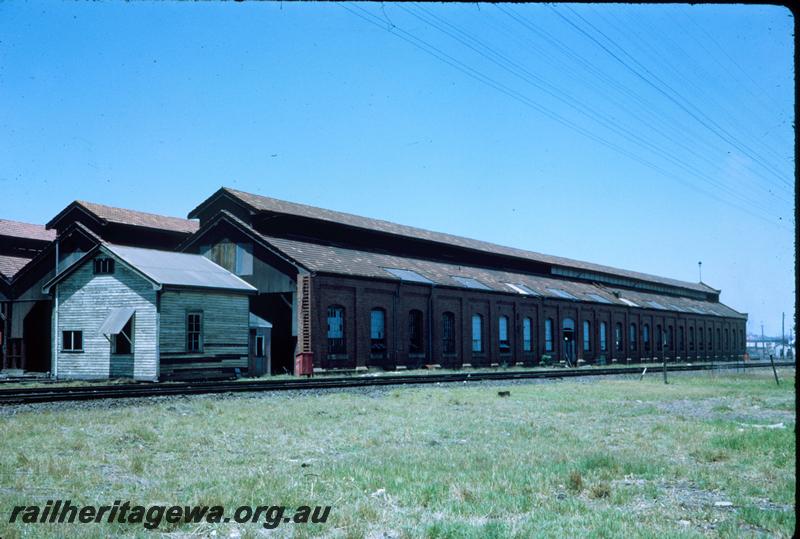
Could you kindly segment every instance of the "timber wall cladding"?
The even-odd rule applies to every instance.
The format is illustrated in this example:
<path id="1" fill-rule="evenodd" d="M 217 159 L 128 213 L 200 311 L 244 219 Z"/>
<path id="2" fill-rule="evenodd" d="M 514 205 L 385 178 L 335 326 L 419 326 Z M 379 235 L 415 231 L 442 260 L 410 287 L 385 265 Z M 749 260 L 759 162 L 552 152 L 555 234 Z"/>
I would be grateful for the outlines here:
<path id="1" fill-rule="evenodd" d="M 161 295 L 160 334 L 161 376 L 167 377 L 191 370 L 213 370 L 238 368 L 245 372 L 248 366 L 249 324 L 249 296 L 242 294 L 234 294 L 211 291 L 164 290 Z M 186 318 L 187 312 L 202 311 L 203 337 L 203 351 L 198 353 L 190 353 L 186 351 Z"/>
<path id="2" fill-rule="evenodd" d="M 120 307 L 131 307 L 135 309 L 134 323 L 133 378 L 152 381 L 157 378 L 158 368 L 156 339 L 157 331 L 156 292 L 150 283 L 118 262 L 114 274 L 93 275 L 93 262 L 86 263 L 58 285 L 58 325 L 55 336 L 57 344 L 58 378 L 108 378 L 111 374 L 111 344 L 98 330 L 112 309 Z M 83 352 L 63 352 L 62 331 L 83 331 Z M 114 360 L 123 362 L 131 360 L 115 356 Z"/>

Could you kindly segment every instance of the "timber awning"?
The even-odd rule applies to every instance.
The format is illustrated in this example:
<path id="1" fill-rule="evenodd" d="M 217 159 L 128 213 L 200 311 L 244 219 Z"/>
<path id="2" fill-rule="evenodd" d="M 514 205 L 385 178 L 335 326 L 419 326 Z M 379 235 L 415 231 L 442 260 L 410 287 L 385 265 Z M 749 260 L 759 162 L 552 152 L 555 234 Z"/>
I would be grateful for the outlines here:
<path id="1" fill-rule="evenodd" d="M 99 330 L 100 334 L 107 336 L 119 334 L 135 312 L 135 309 L 131 307 L 120 307 L 111 310 L 103 322 Z"/>

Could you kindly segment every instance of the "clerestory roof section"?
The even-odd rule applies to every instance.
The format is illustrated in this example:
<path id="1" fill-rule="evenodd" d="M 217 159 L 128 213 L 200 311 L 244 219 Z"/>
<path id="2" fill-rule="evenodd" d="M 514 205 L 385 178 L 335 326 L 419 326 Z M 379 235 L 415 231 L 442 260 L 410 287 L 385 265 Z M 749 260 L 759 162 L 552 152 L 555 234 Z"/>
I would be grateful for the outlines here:
<path id="1" fill-rule="evenodd" d="M 555 256 L 548 255 L 454 235 L 393 223 L 388 221 L 360 216 L 272 198 L 225 187 L 190 213 L 189 217 L 194 217 L 205 204 L 221 194 L 226 194 L 248 207 L 253 213 L 264 212 L 296 216 L 409 238 L 450 246 L 454 246 L 484 253 L 501 255 L 551 265 L 555 274 L 560 274 L 559 270 L 566 268 L 573 278 L 592 280 L 602 280 L 603 276 L 615 276 L 633 280 L 664 285 L 704 293 L 719 293 L 719 291 L 703 283 L 694 283 Z"/>

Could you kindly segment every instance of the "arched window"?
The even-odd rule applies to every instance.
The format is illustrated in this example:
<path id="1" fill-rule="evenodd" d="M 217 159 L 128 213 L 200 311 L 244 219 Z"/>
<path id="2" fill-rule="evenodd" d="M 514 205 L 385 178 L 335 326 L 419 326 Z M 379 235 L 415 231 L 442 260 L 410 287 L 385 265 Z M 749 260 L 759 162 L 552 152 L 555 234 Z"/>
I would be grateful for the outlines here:
<path id="1" fill-rule="evenodd" d="M 690 351 L 694 351 L 695 347 L 695 329 L 692 325 L 689 328 L 689 349 Z"/>
<path id="2" fill-rule="evenodd" d="M 455 317 L 453 312 L 444 312 L 442 315 L 442 354 L 455 354 Z"/>
<path id="3" fill-rule="evenodd" d="M 339 305 L 333 305 L 328 307 L 327 312 L 327 329 L 328 355 L 338 355 L 347 353 L 345 327 L 345 310 L 343 306 Z"/>
<path id="4" fill-rule="evenodd" d="M 678 333 L 678 347 L 680 351 L 684 350 L 685 344 L 685 330 L 683 326 L 679 326 Z"/>
<path id="5" fill-rule="evenodd" d="M 674 328 L 671 324 L 667 328 L 667 347 L 670 351 L 674 350 Z"/>
<path id="6" fill-rule="evenodd" d="M 714 345 L 713 337 L 713 333 L 711 328 L 708 328 L 708 348 L 709 352 L 713 351 Z"/>
<path id="7" fill-rule="evenodd" d="M 637 347 L 637 328 L 635 323 L 630 323 L 629 330 L 629 348 L 631 351 L 635 351 Z"/>
<path id="8" fill-rule="evenodd" d="M 523 352 L 532 352 L 532 319 L 527 317 L 523 319 Z"/>
<path id="9" fill-rule="evenodd" d="M 729 329 L 725 327 L 724 334 L 724 348 L 725 350 L 729 350 Z"/>
<path id="10" fill-rule="evenodd" d="M 605 322 L 601 322 L 599 326 L 599 348 L 601 352 L 607 352 L 607 326 Z M 620 332 L 621 334 L 621 328 L 618 328 Z"/>
<path id="11" fill-rule="evenodd" d="M 722 350 L 722 347 L 723 343 L 721 337 L 721 330 L 720 328 L 716 328 L 716 346 L 718 350 Z"/>
<path id="12" fill-rule="evenodd" d="M 408 334 L 409 354 L 424 354 L 423 341 L 423 315 L 421 311 L 417 309 L 414 309 L 409 312 L 408 323 Z"/>
<path id="13" fill-rule="evenodd" d="M 614 347 L 615 351 L 620 352 L 624 352 L 623 331 L 622 323 L 615 323 L 614 336 Z"/>
<path id="14" fill-rule="evenodd" d="M 553 318 L 549 318 L 545 320 L 545 352 L 553 352 Z"/>
<path id="15" fill-rule="evenodd" d="M 698 337 L 698 347 L 701 352 L 705 349 L 705 345 L 704 338 L 705 333 L 702 327 L 700 327 L 699 326 L 697 335 Z"/>
<path id="16" fill-rule="evenodd" d="M 663 351 L 664 340 L 663 342 L 664 337 L 662 332 L 662 328 L 660 324 L 657 324 L 656 328 L 655 337 L 655 351 Z"/>
<path id="17" fill-rule="evenodd" d="M 746 341 L 744 331 L 743 329 L 740 329 L 740 336 L 739 334 L 740 339 L 739 344 L 740 348 L 744 348 L 746 345 Z"/>
<path id="18" fill-rule="evenodd" d="M 589 321 L 585 320 L 583 322 L 583 351 L 587 352 L 591 350 L 591 325 Z"/>
<path id="19" fill-rule="evenodd" d="M 650 343 L 649 324 L 644 324 L 642 327 L 642 339 L 644 347 L 645 352 L 650 352 L 651 348 Z"/>
<path id="20" fill-rule="evenodd" d="M 499 317 L 498 322 L 498 330 L 499 350 L 501 354 L 506 354 L 511 352 L 511 347 L 509 337 L 509 321 L 508 317 L 503 315 Z"/>
<path id="21" fill-rule="evenodd" d="M 474 314 L 472 317 L 472 352 L 476 353 L 480 353 L 484 351 L 483 344 L 482 333 L 483 321 L 482 316 L 478 314 Z"/>
<path id="22" fill-rule="evenodd" d="M 370 352 L 372 356 L 386 357 L 386 344 L 385 321 L 386 317 L 384 309 L 380 308 L 371 309 L 370 316 Z"/>

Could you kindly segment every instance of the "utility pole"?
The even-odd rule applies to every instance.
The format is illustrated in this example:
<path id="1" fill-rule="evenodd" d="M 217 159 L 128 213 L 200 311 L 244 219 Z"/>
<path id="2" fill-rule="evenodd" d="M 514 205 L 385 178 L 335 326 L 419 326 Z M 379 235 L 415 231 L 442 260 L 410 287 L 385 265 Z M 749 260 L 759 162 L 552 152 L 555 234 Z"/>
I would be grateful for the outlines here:
<path id="1" fill-rule="evenodd" d="M 782 312 L 782 328 L 781 351 L 781 358 L 785 357 L 786 353 L 785 329 L 785 312 Z"/>

